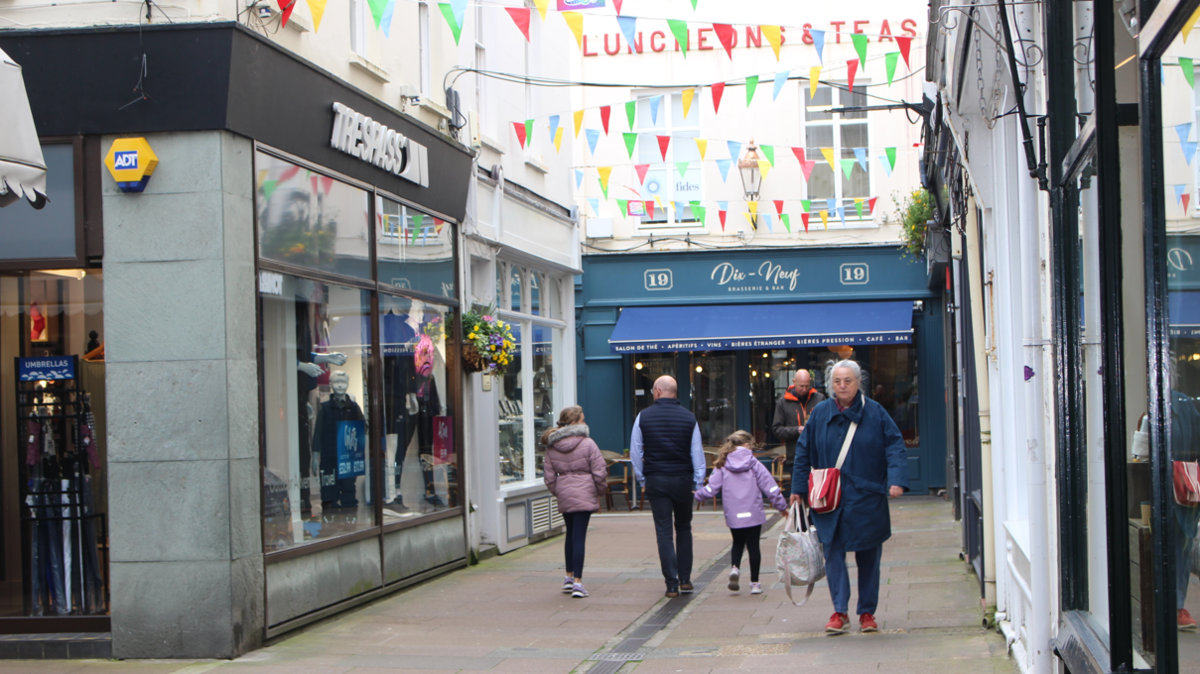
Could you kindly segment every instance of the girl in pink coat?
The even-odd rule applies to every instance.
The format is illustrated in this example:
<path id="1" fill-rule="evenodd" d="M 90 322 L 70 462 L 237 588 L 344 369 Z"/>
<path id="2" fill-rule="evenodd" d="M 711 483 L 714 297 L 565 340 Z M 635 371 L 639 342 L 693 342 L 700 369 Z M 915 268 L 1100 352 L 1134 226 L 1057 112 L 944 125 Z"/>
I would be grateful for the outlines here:
<path id="1" fill-rule="evenodd" d="M 696 501 L 703 501 L 724 491 L 723 506 L 726 523 L 731 531 L 733 542 L 728 588 L 735 592 L 739 590 L 739 570 L 743 549 L 748 549 L 751 572 L 751 594 L 762 594 L 759 578 L 761 555 L 759 542 L 762 526 L 766 520 L 763 504 L 763 496 L 767 497 L 775 509 L 783 514 L 786 510 L 786 504 L 781 491 L 768 471 L 753 454 L 752 448 L 756 446 L 752 436 L 746 431 L 738 430 L 727 438 L 720 451 L 706 485 L 695 491 Z"/>
<path id="2" fill-rule="evenodd" d="M 541 438 L 546 450 L 544 461 L 544 482 L 558 501 L 558 508 L 566 523 L 565 558 L 567 574 L 564 580 L 563 593 L 571 593 L 574 598 L 586 598 L 588 594 L 582 583 L 582 576 L 587 528 L 592 513 L 599 510 L 599 497 L 605 493 L 608 474 L 607 467 L 598 447 L 589 437 L 589 430 L 585 423 L 582 407 L 572 406 L 562 410 L 555 428 L 548 429 Z"/>

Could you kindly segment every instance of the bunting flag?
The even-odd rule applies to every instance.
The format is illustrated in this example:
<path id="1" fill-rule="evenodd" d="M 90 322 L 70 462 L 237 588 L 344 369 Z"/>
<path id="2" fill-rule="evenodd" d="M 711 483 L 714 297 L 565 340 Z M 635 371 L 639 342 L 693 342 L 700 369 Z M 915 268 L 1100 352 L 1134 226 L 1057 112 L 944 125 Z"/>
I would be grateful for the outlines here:
<path id="1" fill-rule="evenodd" d="M 681 179 L 683 179 L 690 166 L 690 162 L 684 161 L 680 162 L 675 162 L 676 167 L 679 175 Z"/>
<path id="2" fill-rule="evenodd" d="M 630 158 L 631 160 L 638 138 L 638 134 L 631 132 L 624 132 L 623 135 L 625 143 Z"/>
<path id="3" fill-rule="evenodd" d="M 847 69 L 848 89 L 853 90 L 854 81 L 859 63 L 858 59 L 847 61 Z"/>
<path id="4" fill-rule="evenodd" d="M 689 45 L 688 34 L 688 26 L 686 21 L 674 19 L 668 19 L 667 22 L 670 30 L 679 46 L 684 58 L 686 59 Z"/>
<path id="5" fill-rule="evenodd" d="M 578 47 L 582 49 L 584 15 L 576 11 L 559 12 L 574 36 L 577 42 Z"/>
<path id="6" fill-rule="evenodd" d="M 727 53 L 728 57 L 732 60 L 732 49 L 735 43 L 736 37 L 736 30 L 732 25 L 724 24 L 712 24 L 714 33 L 716 34 L 720 43 Z"/>
<path id="7" fill-rule="evenodd" d="M 605 106 L 600 107 L 600 114 L 603 128 L 606 136 L 609 134 L 609 124 L 611 113 L 611 106 Z"/>
<path id="8" fill-rule="evenodd" d="M 727 141 L 727 143 L 730 159 L 737 161 L 736 160 L 738 159 L 742 145 L 740 142 L 734 141 Z"/>
<path id="9" fill-rule="evenodd" d="M 809 229 L 809 225 L 810 215 L 808 212 L 804 212 L 800 215 L 805 232 L 808 233 Z"/>
<path id="10" fill-rule="evenodd" d="M 694 138 L 694 141 L 697 147 L 701 160 L 704 161 L 706 153 L 708 141 L 706 139 Z"/>
<path id="11" fill-rule="evenodd" d="M 1194 81 L 1194 66 L 1192 58 L 1184 57 L 1179 57 L 1178 60 L 1179 67 L 1181 68 L 1184 77 L 1190 88 L 1194 90 L 1195 86 Z"/>
<path id="12" fill-rule="evenodd" d="M 789 214 L 785 214 L 781 213 L 779 217 L 789 235 L 791 233 L 790 224 L 790 218 Z"/>
<path id="13" fill-rule="evenodd" d="M 774 167 L 775 161 L 775 156 L 774 147 L 771 145 L 761 145 L 759 146 L 767 160 L 769 161 L 771 166 Z"/>
<path id="14" fill-rule="evenodd" d="M 825 41 L 825 31 L 821 30 L 809 29 L 809 33 L 812 38 L 813 42 L 820 64 L 823 65 L 823 49 Z"/>
<path id="15" fill-rule="evenodd" d="M 457 21 L 455 16 L 453 7 L 448 3 L 439 3 L 439 8 L 451 30 L 454 38 L 455 44 L 459 44 L 461 35 L 462 27 Z M 414 236 L 414 244 L 415 242 L 415 234 Z"/>
<path id="16" fill-rule="evenodd" d="M 722 232 L 725 232 L 726 222 L 727 210 L 722 208 L 718 210 L 719 221 L 720 221 Z M 719 202 L 722 203 L 727 203 L 725 202 Z"/>
<path id="17" fill-rule="evenodd" d="M 776 208 L 776 210 L 779 215 L 783 215 L 784 204 L 784 200 L 774 200 L 774 204 Z"/>
<path id="18" fill-rule="evenodd" d="M 1186 189 L 1186 184 L 1177 184 L 1173 186 L 1175 193 L 1177 202 L 1181 202 L 1183 196 Z"/>
<path id="19" fill-rule="evenodd" d="M 618 16 L 617 19 L 620 29 L 624 35 L 631 50 L 636 43 L 636 17 L 628 17 Z"/>
<path id="20" fill-rule="evenodd" d="M 719 112 L 719 107 L 725 86 L 725 82 L 718 82 L 720 83 L 715 83 L 710 86 L 712 97 L 714 112 Z"/>
<path id="21" fill-rule="evenodd" d="M 765 159 L 762 159 L 757 162 L 762 178 L 765 179 L 768 175 L 772 166 L 770 162 Z"/>
<path id="22" fill-rule="evenodd" d="M 819 84 L 819 80 L 822 68 L 821 66 L 815 66 L 810 69 L 809 83 L 810 93 L 810 101 L 815 97 L 815 93 Z"/>
<path id="23" fill-rule="evenodd" d="M 460 28 L 465 26 L 465 12 L 468 4 L 468 0 L 449 0 L 457 23 Z"/>
<path id="24" fill-rule="evenodd" d="M 698 0 L 691 0 L 691 2 L 694 12 L 696 9 L 696 8 Z"/>
<path id="25" fill-rule="evenodd" d="M 689 204 L 693 215 L 702 226 L 705 224 L 706 217 L 706 208 L 702 205 L 700 201 L 690 201 Z"/>
<path id="26" fill-rule="evenodd" d="M 749 108 L 759 80 L 759 76 L 755 75 L 746 78 L 745 82 L 746 92 L 746 104 Z"/>
<path id="27" fill-rule="evenodd" d="M 593 215 L 597 217 L 599 216 L 599 198 L 588 198 L 588 202 L 592 209 Z"/>
<path id="28" fill-rule="evenodd" d="M 822 148 L 821 151 L 824 158 L 830 167 L 835 173 L 838 169 L 837 163 L 834 154 L 834 150 L 831 148 Z"/>
<path id="29" fill-rule="evenodd" d="M 758 216 L 758 220 L 765 223 L 769 232 L 773 234 L 772 218 L 769 214 L 764 213 Z"/>
<path id="30" fill-rule="evenodd" d="M 785 85 L 790 74 L 789 70 L 777 72 L 774 78 L 773 95 L 772 101 L 775 101 Z"/>
<path id="31" fill-rule="evenodd" d="M 614 6 L 617 14 L 620 15 L 622 10 L 622 5 L 624 0 L 612 0 Z"/>
<path id="32" fill-rule="evenodd" d="M 680 201 L 672 202 L 674 210 L 676 215 L 675 220 L 682 220 L 683 216 L 684 209 L 686 208 L 686 204 Z"/>
<path id="33" fill-rule="evenodd" d="M 368 5 L 377 30 L 381 29 L 381 22 L 384 10 L 385 10 L 388 0 L 368 0 Z"/>
<path id="34" fill-rule="evenodd" d="M 757 201 L 746 201 L 748 212 L 743 214 L 751 225 L 753 230 L 757 231 L 757 226 L 755 222 L 757 214 Z"/>
<path id="35" fill-rule="evenodd" d="M 827 198 L 826 201 L 826 210 L 831 213 L 836 213 L 837 204 L 837 200 L 833 198 Z"/>
<path id="36" fill-rule="evenodd" d="M 655 203 L 652 199 L 644 202 L 645 207 L 648 219 L 653 219 L 655 211 Z"/>
<path id="37" fill-rule="evenodd" d="M 802 207 L 805 212 L 811 212 L 812 208 L 811 204 L 811 200 L 807 199 L 802 199 L 801 202 Z"/>
<path id="38" fill-rule="evenodd" d="M 657 117 L 664 96 L 660 95 L 649 98 L 652 120 L 652 124 L 656 126 L 657 124 Z"/>
<path id="39" fill-rule="evenodd" d="M 868 159 L 866 153 L 866 148 L 854 148 L 853 150 L 857 161 L 866 173 L 869 170 L 868 165 Z"/>
<path id="40" fill-rule="evenodd" d="M 840 160 L 841 169 L 847 180 L 851 179 L 852 172 L 857 160 L 850 158 L 844 158 Z"/>
<path id="41" fill-rule="evenodd" d="M 658 143 L 663 160 L 666 161 L 666 156 L 671 140 L 671 135 L 658 135 L 657 138 Z"/>
<path id="42" fill-rule="evenodd" d="M 516 136 L 522 149 L 524 149 L 527 137 L 527 127 L 528 123 L 514 122 L 513 125 Z"/>
<path id="43" fill-rule="evenodd" d="M 549 128 L 550 134 L 552 141 L 557 134 L 559 126 L 560 120 L 560 115 L 555 114 L 548 117 Z"/>
<path id="44" fill-rule="evenodd" d="M 605 199 L 608 200 L 608 186 L 612 170 L 611 166 L 607 167 L 598 167 L 597 170 L 599 179 Z"/>
<path id="45" fill-rule="evenodd" d="M 801 163 L 801 166 L 804 178 L 806 182 L 810 180 L 812 171 L 815 167 L 816 161 L 814 160 L 808 160 Z"/>
<path id="46" fill-rule="evenodd" d="M 585 110 L 574 111 L 573 116 L 575 132 L 575 136 L 577 139 L 581 130 Z"/>
<path id="47" fill-rule="evenodd" d="M 683 115 L 685 119 L 689 116 L 692 102 L 699 88 L 689 88 L 682 91 L 681 94 L 683 110 Z"/>
<path id="48" fill-rule="evenodd" d="M 546 16 L 547 8 L 550 0 L 534 0 L 534 4 L 538 11 L 541 19 L 544 23 Z"/>
<path id="49" fill-rule="evenodd" d="M 727 182 L 729 170 L 732 161 L 728 159 L 716 160 L 717 166 L 722 178 L 723 182 Z"/>
<path id="50" fill-rule="evenodd" d="M 633 131 L 635 126 L 636 116 L 636 107 L 637 101 L 628 101 L 625 105 L 629 129 Z"/>
<path id="51" fill-rule="evenodd" d="M 888 83 L 889 87 L 893 84 L 895 72 L 900 54 L 899 52 L 893 52 L 885 54 L 885 63 Z"/>
<path id="52" fill-rule="evenodd" d="M 595 155 L 596 148 L 600 133 L 599 130 L 593 129 L 587 129 L 585 133 L 591 156 Z"/>
<path id="53" fill-rule="evenodd" d="M 438 218 L 434 217 L 433 220 L 435 224 L 434 226 L 435 230 L 435 234 L 440 235 L 441 232 L 446 222 Z"/>
<path id="54" fill-rule="evenodd" d="M 582 183 L 585 175 L 583 170 L 576 169 L 575 172 L 576 184 L 577 190 L 582 190 Z"/>
<path id="55" fill-rule="evenodd" d="M 277 0 L 279 8 L 281 12 L 281 27 L 286 27 L 288 21 L 297 4 L 298 0 Z M 386 9 L 384 14 L 388 16 L 389 22 L 384 26 L 385 36 L 388 32 L 388 24 L 390 24 L 390 15 Z M 389 1 L 389 7 L 394 5 L 395 0 Z"/>
<path id="56" fill-rule="evenodd" d="M 618 204 L 622 218 L 626 220 L 628 213 L 628 200 L 622 199 L 615 199 Z"/>
<path id="57" fill-rule="evenodd" d="M 841 221 L 842 226 L 844 227 L 846 226 L 845 217 L 845 207 L 839 205 L 837 208 L 837 213 Z"/>
<path id="58" fill-rule="evenodd" d="M 310 14 L 312 18 L 314 26 L 314 32 L 318 32 L 320 27 L 321 21 L 327 4 L 327 0 L 306 0 L 306 3 L 310 10 Z"/>
<path id="59" fill-rule="evenodd" d="M 827 230 L 828 228 L 828 222 L 829 214 L 827 210 L 821 210 L 819 212 L 823 225 L 824 229 Z"/>
<path id="60" fill-rule="evenodd" d="M 857 213 L 858 218 L 861 219 L 863 218 L 863 198 L 855 198 L 854 203 Z"/>
<path id="61" fill-rule="evenodd" d="M 644 185 L 646 175 L 650 166 L 649 164 L 641 164 L 633 166 L 637 175 L 639 180 L 639 184 Z"/>
<path id="62" fill-rule="evenodd" d="M 900 37 L 898 36 L 894 38 L 900 50 L 901 55 L 905 63 L 907 68 L 911 70 L 911 66 L 909 62 L 909 57 L 912 37 Z"/>
<path id="63" fill-rule="evenodd" d="M 780 59 L 780 50 L 782 43 L 782 30 L 780 26 L 776 25 L 760 25 L 762 35 L 766 38 L 773 50 L 777 63 Z"/>
<path id="64" fill-rule="evenodd" d="M 867 201 L 868 207 L 868 212 L 873 215 L 873 211 L 878 197 L 872 197 Z"/>
<path id="65" fill-rule="evenodd" d="M 529 43 L 531 40 L 529 30 L 530 26 L 531 12 L 530 8 L 520 7 L 506 7 L 505 9 L 525 38 Z"/>
<path id="66" fill-rule="evenodd" d="M 858 33 L 852 33 L 851 36 L 853 42 L 854 48 L 858 54 L 860 62 L 865 65 L 867 58 L 867 47 L 869 38 L 866 34 Z"/>
<path id="67" fill-rule="evenodd" d="M 1184 44 L 1185 44 L 1198 19 L 1200 19 L 1200 8 L 1198 8 L 1187 21 L 1185 25 L 1181 28 L 1181 32 Z"/>
<path id="68" fill-rule="evenodd" d="M 885 148 L 885 152 L 891 167 L 894 171 L 896 160 L 897 147 L 888 147 L 890 148 Z"/>
<path id="69" fill-rule="evenodd" d="M 424 214 L 415 211 L 412 216 L 412 233 L 411 244 L 415 245 L 418 232 L 423 229 L 423 224 Z"/>

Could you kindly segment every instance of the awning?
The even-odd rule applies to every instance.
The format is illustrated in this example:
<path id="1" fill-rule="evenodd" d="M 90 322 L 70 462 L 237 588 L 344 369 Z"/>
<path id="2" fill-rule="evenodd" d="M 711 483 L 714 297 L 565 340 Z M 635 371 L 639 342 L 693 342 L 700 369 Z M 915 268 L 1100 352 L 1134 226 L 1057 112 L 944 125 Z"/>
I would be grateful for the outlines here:
<path id="1" fill-rule="evenodd" d="M 1168 302 L 1169 334 L 1170 338 L 1191 338 L 1200 337 L 1200 291 L 1175 291 L 1169 293 Z"/>
<path id="2" fill-rule="evenodd" d="M 20 66 L 0 49 L 0 101 L 4 102 L 0 107 L 0 208 L 13 203 L 24 195 L 37 210 L 46 204 L 46 169 L 37 132 L 29 104 Z"/>
<path id="3" fill-rule="evenodd" d="M 780 304 L 631 307 L 622 311 L 609 342 L 612 353 L 630 353 L 810 347 L 828 345 L 861 345 L 910 343 L 912 335 L 912 301 L 887 301 L 882 302 L 808 303 Z"/>

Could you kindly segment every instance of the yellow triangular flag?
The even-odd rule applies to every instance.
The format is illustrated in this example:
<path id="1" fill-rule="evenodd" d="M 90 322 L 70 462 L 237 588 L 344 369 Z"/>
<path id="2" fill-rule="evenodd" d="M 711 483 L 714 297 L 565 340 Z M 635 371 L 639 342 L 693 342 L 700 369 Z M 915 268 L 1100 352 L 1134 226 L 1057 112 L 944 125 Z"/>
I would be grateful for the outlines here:
<path id="1" fill-rule="evenodd" d="M 810 100 L 815 97 L 815 92 L 818 86 L 822 67 L 818 65 L 811 68 L 810 71 L 809 83 L 810 89 Z"/>
<path id="2" fill-rule="evenodd" d="M 598 167 L 597 170 L 600 182 L 605 189 L 607 188 L 612 170 L 612 166 L 608 167 Z"/>
<path id="3" fill-rule="evenodd" d="M 683 115 L 685 119 L 688 116 L 691 105 L 696 92 L 693 88 L 682 90 L 682 97 Z"/>
<path id="4" fill-rule="evenodd" d="M 756 230 L 756 227 L 754 223 L 754 217 L 751 213 L 747 212 L 742 214 L 743 216 L 751 226 L 752 228 Z"/>
<path id="5" fill-rule="evenodd" d="M 580 12 L 574 11 L 566 11 L 560 13 L 575 37 L 578 46 L 582 50 L 583 20 L 583 16 Z"/>
<path id="6" fill-rule="evenodd" d="M 545 21 L 546 14 L 548 5 L 550 0 L 534 0 L 534 3 L 538 11 L 543 22 Z"/>
<path id="7" fill-rule="evenodd" d="M 320 24 L 327 4 L 327 0 L 306 0 L 310 11 L 314 26 L 314 32 L 319 31 Z"/>
<path id="8" fill-rule="evenodd" d="M 747 206 L 749 213 L 757 214 L 758 202 L 756 201 L 747 201 Z"/>
<path id="9" fill-rule="evenodd" d="M 581 130 L 584 114 L 585 110 L 579 110 L 574 113 L 575 137 L 577 138 Z"/>
<path id="10" fill-rule="evenodd" d="M 561 145 L 563 134 L 563 128 L 559 127 L 556 131 L 554 138 L 554 144 L 557 152 L 561 152 Z"/>
<path id="11" fill-rule="evenodd" d="M 1192 30 L 1200 18 L 1200 8 L 1198 8 L 1189 19 L 1185 25 L 1181 30 L 1182 39 L 1185 44 Z"/>
<path id="12" fill-rule="evenodd" d="M 776 60 L 779 61 L 780 55 L 780 48 L 782 43 L 781 36 L 781 30 L 780 26 L 768 25 L 763 25 L 760 27 L 763 35 L 765 36 L 773 50 Z"/>
<path id="13" fill-rule="evenodd" d="M 760 169 L 761 176 L 764 180 L 768 176 L 771 166 L 770 162 L 766 159 L 758 160 L 758 165 Z"/>
<path id="14" fill-rule="evenodd" d="M 828 229 L 828 221 L 829 215 L 827 210 L 820 210 L 819 213 L 823 223 L 825 231 Z"/>
<path id="15" fill-rule="evenodd" d="M 660 196 L 656 195 L 655 200 L 659 208 L 665 211 L 666 211 L 666 207 L 663 203 Z"/>
<path id="16" fill-rule="evenodd" d="M 822 148 L 821 151 L 823 156 L 833 171 L 836 173 L 838 169 L 834 155 L 834 150 L 831 148 Z"/>
<path id="17" fill-rule="evenodd" d="M 696 138 L 694 140 L 697 146 L 700 156 L 702 162 L 705 158 L 708 140 L 704 139 Z"/>

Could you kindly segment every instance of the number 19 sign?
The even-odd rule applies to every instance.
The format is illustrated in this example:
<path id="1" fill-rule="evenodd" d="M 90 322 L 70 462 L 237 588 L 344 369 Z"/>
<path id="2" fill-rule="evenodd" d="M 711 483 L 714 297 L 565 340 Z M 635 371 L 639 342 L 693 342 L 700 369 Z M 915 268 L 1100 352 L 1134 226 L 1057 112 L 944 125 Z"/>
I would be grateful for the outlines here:
<path id="1" fill-rule="evenodd" d="M 644 281 L 645 289 L 649 291 L 670 290 L 673 285 L 673 276 L 670 269 L 651 269 L 644 272 Z"/>
<path id="2" fill-rule="evenodd" d="M 840 266 L 839 280 L 844 285 L 862 285 L 869 283 L 869 266 L 865 263 L 847 263 Z"/>

